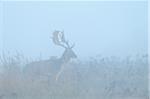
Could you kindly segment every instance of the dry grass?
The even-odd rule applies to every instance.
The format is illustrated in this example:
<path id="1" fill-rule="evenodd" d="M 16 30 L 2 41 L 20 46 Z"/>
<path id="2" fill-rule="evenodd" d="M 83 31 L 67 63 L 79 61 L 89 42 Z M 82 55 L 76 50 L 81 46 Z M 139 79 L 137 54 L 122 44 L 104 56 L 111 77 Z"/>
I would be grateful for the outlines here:
<path id="1" fill-rule="evenodd" d="M 1 66 L 0 66 L 2 71 L 0 74 L 0 99 L 148 99 L 148 66 L 147 57 L 145 56 L 136 57 L 132 59 L 131 58 L 127 58 L 122 60 L 117 58 L 103 58 L 101 57 L 97 58 L 93 58 L 87 61 L 81 61 L 73 62 L 69 63 L 66 67 L 59 80 L 55 81 L 52 77 L 44 76 L 37 75 L 37 76 L 32 77 L 32 75 L 25 76 L 23 70 L 24 66 L 28 63 L 25 58 L 18 54 L 17 55 L 12 57 L 8 56 L 5 55 L 1 56 Z"/>

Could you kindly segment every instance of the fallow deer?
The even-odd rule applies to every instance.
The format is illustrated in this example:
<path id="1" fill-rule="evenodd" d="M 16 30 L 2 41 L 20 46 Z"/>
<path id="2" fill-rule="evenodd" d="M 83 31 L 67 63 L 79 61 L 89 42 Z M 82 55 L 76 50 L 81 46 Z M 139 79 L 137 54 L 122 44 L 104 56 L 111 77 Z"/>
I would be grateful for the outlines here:
<path id="1" fill-rule="evenodd" d="M 73 50 L 71 49 L 74 47 L 74 43 L 71 47 L 69 43 L 65 38 L 64 33 L 65 32 L 58 31 L 54 31 L 53 34 L 52 40 L 55 45 L 59 46 L 64 48 L 65 50 L 60 58 L 56 59 L 51 59 L 38 61 L 30 63 L 31 64 L 26 65 L 26 70 L 24 71 L 28 71 L 27 73 L 31 72 L 29 73 L 37 75 L 42 75 L 47 73 L 50 75 L 48 76 L 53 76 L 57 82 L 57 80 L 58 80 L 60 76 L 68 62 L 70 62 L 71 59 L 76 58 L 77 58 L 77 57 Z M 31 76 L 33 75 L 28 75 Z"/>

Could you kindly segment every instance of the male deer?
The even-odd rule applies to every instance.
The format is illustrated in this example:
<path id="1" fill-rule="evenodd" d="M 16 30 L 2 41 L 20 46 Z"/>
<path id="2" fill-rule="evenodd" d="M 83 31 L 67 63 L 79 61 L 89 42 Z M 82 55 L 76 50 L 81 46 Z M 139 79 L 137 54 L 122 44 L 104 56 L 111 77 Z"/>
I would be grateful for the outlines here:
<path id="1" fill-rule="evenodd" d="M 26 66 L 26 70 L 24 71 L 28 71 L 28 73 L 30 72 L 31 74 L 42 75 L 45 73 L 51 74 L 49 75 L 51 76 L 55 76 L 55 78 L 56 82 L 63 71 L 66 65 L 71 59 L 76 58 L 77 58 L 77 57 L 73 50 L 71 49 L 75 46 L 74 45 L 70 46 L 68 40 L 67 42 L 64 36 L 64 32 L 59 31 L 55 31 L 53 32 L 53 36 L 52 38 L 53 42 L 55 45 L 63 47 L 65 50 L 61 57 L 57 59 L 42 60 L 40 61 L 33 62 L 29 64 Z"/>

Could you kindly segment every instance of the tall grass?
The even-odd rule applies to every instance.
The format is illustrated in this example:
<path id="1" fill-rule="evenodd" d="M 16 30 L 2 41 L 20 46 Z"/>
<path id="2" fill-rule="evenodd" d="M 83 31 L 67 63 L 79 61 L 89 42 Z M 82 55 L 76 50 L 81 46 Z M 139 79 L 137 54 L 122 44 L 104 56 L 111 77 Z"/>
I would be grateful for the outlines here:
<path id="1" fill-rule="evenodd" d="M 141 55 L 134 57 L 127 57 L 122 59 L 115 57 L 99 57 L 91 58 L 85 61 L 77 60 L 79 61 L 73 61 L 66 65 L 65 69 L 61 75 L 58 81 L 55 81 L 51 76 L 47 75 L 43 76 L 44 75 L 37 75 L 33 77 L 30 74 L 26 76 L 27 71 L 24 71 L 24 68 L 26 68 L 26 64 L 30 63 L 31 61 L 25 58 L 20 54 L 16 54 L 15 56 L 11 56 L 3 54 L 0 59 L 0 70 L 1 68 L 0 76 L 0 99 L 112 99 L 122 99 L 120 98 L 127 99 L 148 99 L 148 63 L 147 59 L 148 59 L 147 55 Z"/>

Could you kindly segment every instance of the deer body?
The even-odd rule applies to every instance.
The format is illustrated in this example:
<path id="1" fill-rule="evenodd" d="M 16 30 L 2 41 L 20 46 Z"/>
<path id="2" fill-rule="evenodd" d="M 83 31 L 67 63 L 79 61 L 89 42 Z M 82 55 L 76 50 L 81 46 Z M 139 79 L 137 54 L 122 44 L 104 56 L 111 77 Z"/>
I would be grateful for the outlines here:
<path id="1" fill-rule="evenodd" d="M 55 80 L 59 80 L 58 79 L 61 74 L 63 70 L 70 60 L 77 57 L 75 53 L 74 53 L 72 49 L 73 47 L 74 46 L 70 47 L 70 46 L 67 41 L 66 41 L 62 32 L 56 31 L 53 33 L 53 42 L 57 45 L 61 46 L 61 47 L 65 48 L 65 50 L 61 57 L 57 59 L 52 59 L 44 60 L 36 61 L 26 65 L 26 68 L 23 70 L 28 72 L 25 72 L 30 76 L 47 76 L 45 75 L 52 77 L 56 78 L 55 79 Z M 59 33 L 62 33 L 62 36 L 59 40 Z M 62 41 L 59 41 L 60 40 Z"/>

